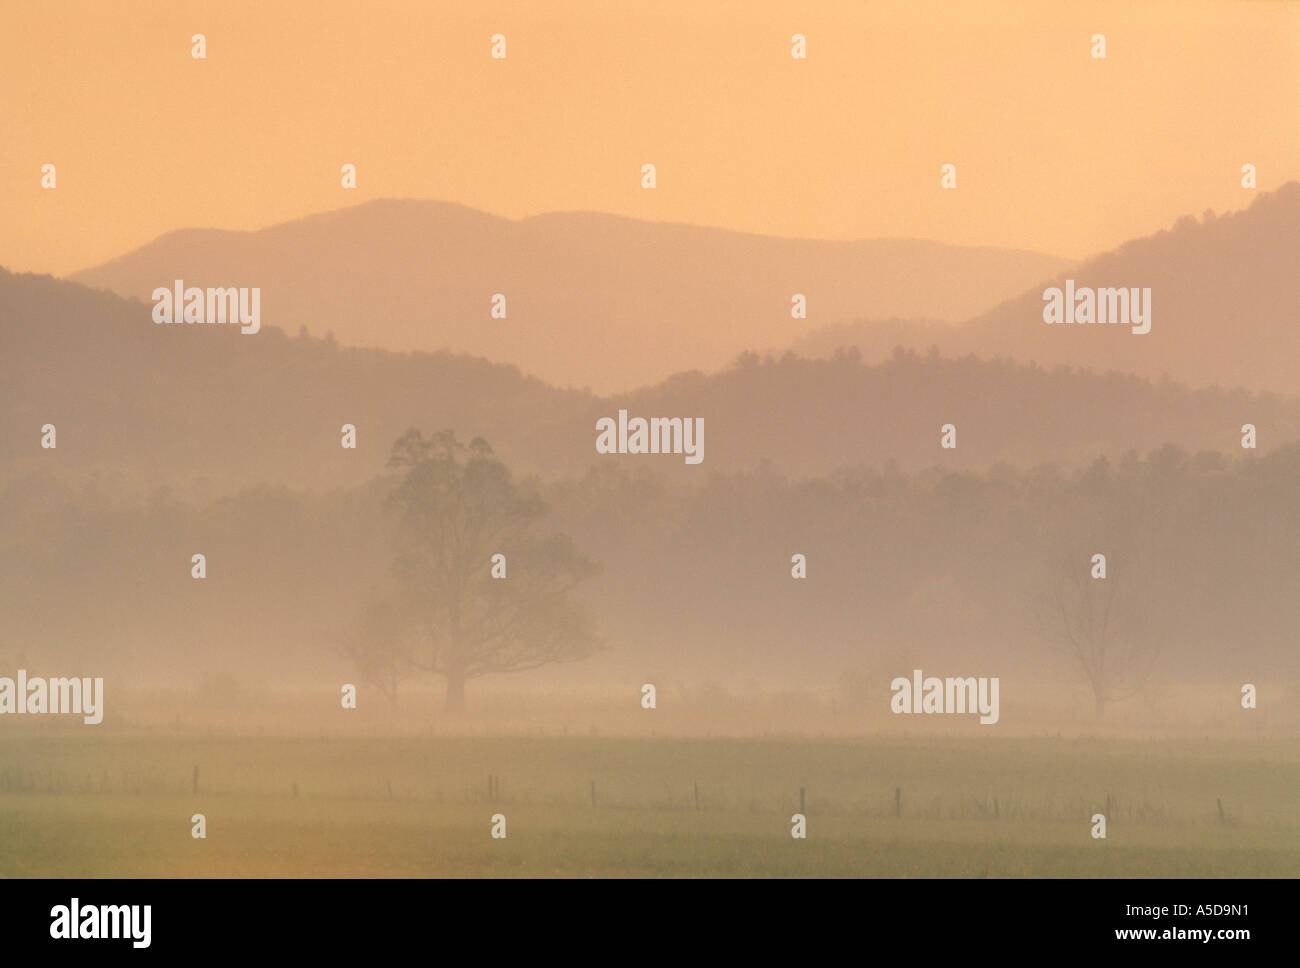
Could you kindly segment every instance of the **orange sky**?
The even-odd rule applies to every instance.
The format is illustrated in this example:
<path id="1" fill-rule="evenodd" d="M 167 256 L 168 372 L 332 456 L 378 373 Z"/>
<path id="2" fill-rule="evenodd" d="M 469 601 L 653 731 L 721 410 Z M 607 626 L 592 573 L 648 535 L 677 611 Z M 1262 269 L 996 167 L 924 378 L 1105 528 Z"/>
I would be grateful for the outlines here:
<path id="1" fill-rule="evenodd" d="M 579 208 L 791 236 L 841 238 L 900 236 L 1027 248 L 1078 258 L 1170 225 L 1180 214 L 1244 208 L 1252 195 L 1239 186 L 1241 164 L 1257 164 L 1260 191 L 1300 177 L 1300 4 L 1276 2 L 1072 3 L 678 2 L 185 2 L 43 2 L 0 7 L 0 266 L 63 274 L 109 259 L 172 229 L 191 226 L 249 229 L 378 197 L 443 198 L 512 217 Z M 359 189 L 342 190 L 338 170 L 345 161 L 359 166 Z M 958 165 L 958 189 L 939 189 L 939 168 L 945 161 Z M 641 190 L 638 170 L 645 161 L 658 165 L 658 189 Z M 790 58 L 790 35 L 808 35 L 808 60 Z M 489 59 L 489 37 L 507 35 L 508 59 Z M 207 60 L 190 59 L 190 35 L 207 34 Z M 1106 33 L 1109 59 L 1091 59 L 1089 37 Z M 41 190 L 40 168 L 57 165 L 58 189 Z"/>

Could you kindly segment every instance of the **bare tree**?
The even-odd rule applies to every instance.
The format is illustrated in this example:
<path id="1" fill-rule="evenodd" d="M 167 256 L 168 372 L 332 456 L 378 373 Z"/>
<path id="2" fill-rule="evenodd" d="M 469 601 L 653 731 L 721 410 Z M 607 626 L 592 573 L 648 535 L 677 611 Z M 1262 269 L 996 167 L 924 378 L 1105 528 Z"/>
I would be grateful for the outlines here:
<path id="1" fill-rule="evenodd" d="M 1129 698 L 1143 688 L 1159 651 L 1155 638 L 1149 634 L 1137 565 L 1118 556 L 1108 557 L 1106 578 L 1093 577 L 1090 554 L 1074 553 L 1058 558 L 1049 571 L 1038 601 L 1038 618 L 1044 634 L 1070 655 L 1092 692 L 1097 718 L 1103 718 L 1107 704 Z"/>

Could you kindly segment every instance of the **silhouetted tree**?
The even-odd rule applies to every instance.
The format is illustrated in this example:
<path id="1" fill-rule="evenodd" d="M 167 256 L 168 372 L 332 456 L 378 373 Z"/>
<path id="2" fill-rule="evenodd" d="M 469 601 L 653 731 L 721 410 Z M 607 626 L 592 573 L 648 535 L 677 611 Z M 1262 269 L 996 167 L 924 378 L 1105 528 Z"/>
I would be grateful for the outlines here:
<path id="1" fill-rule="evenodd" d="M 1074 553 L 1059 557 L 1047 577 L 1039 602 L 1039 618 L 1046 634 L 1070 655 L 1091 690 L 1097 718 L 1104 717 L 1106 704 L 1129 698 L 1144 686 L 1158 652 L 1155 639 L 1146 634 L 1137 568 L 1118 556 L 1108 554 L 1106 578 L 1092 578 L 1089 554 Z"/>
<path id="2" fill-rule="evenodd" d="M 532 488 L 520 486 L 481 437 L 463 446 L 449 430 L 426 439 L 414 429 L 395 442 L 388 465 L 405 473 L 386 503 L 397 518 L 397 554 L 393 571 L 398 583 L 397 623 L 387 611 L 376 613 L 388 642 L 377 647 L 398 652 L 401 665 L 444 677 L 448 710 L 463 710 L 467 680 L 492 673 L 515 671 L 584 658 L 601 646 L 586 608 L 569 596 L 572 589 L 595 572 L 594 564 L 575 550 L 568 536 L 533 533 L 548 509 Z M 506 578 L 492 578 L 492 557 L 505 555 Z"/>

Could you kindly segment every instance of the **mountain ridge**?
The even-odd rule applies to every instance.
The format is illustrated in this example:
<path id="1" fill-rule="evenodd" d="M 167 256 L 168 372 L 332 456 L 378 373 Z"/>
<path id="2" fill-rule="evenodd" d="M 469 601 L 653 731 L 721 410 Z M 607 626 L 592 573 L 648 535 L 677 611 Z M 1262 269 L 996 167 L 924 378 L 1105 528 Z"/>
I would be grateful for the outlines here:
<path id="1" fill-rule="evenodd" d="M 605 393 L 649 385 L 680 371 L 722 367 L 743 348 L 777 349 L 823 320 L 843 319 L 869 307 L 959 321 L 1069 264 L 1060 258 L 1019 250 L 957 246 L 923 240 L 804 240 L 597 213 L 545 213 L 516 221 L 441 201 L 374 200 L 251 231 L 180 229 L 108 262 L 66 277 L 83 285 L 147 300 L 155 288 L 179 278 L 194 286 L 259 286 L 267 324 L 330 331 L 346 345 L 375 346 L 399 351 L 448 349 L 515 364 L 555 385 L 593 388 Z M 807 318 L 795 318 L 791 309 L 796 292 L 807 298 Z M 506 319 L 492 318 L 492 297 L 506 297 Z"/>
<path id="2" fill-rule="evenodd" d="M 959 472 L 1006 464 L 1076 466 L 1097 457 L 1149 452 L 1166 444 L 1241 456 L 1239 428 L 1245 421 L 1258 425 L 1261 455 L 1300 437 L 1300 397 L 1240 390 L 1198 390 L 1123 373 L 897 351 L 886 361 L 870 364 L 847 350 L 827 360 L 744 352 L 715 372 L 684 371 L 649 387 L 610 396 L 554 386 L 516 366 L 447 351 L 408 353 L 342 346 L 335 341 L 265 326 L 257 335 L 241 335 L 237 327 L 156 325 L 147 304 L 46 276 L 0 271 L 0 406 L 11 416 L 0 442 L 0 466 L 24 471 L 52 467 L 125 475 L 143 488 L 207 480 L 216 494 L 263 482 L 321 489 L 358 484 L 382 473 L 391 442 L 413 425 L 427 432 L 450 427 L 465 440 L 482 435 L 518 472 L 564 479 L 606 462 L 633 464 L 675 478 L 695 474 L 697 480 L 767 466 L 794 479 L 816 478 L 863 466 Z M 595 423 L 621 409 L 633 416 L 702 416 L 707 426 L 704 463 L 694 467 L 671 455 L 598 456 Z M 38 429 L 48 422 L 58 425 L 58 451 L 40 449 Z M 959 449 L 939 449 L 940 426 L 951 422 L 958 426 Z M 358 450 L 339 448 L 340 427 L 347 422 L 358 428 Z"/>
<path id="3" fill-rule="evenodd" d="M 870 359 L 883 359 L 898 344 L 918 351 L 934 344 L 947 354 L 1005 355 L 1023 362 L 1074 365 L 1135 373 L 1155 380 L 1165 376 L 1193 387 L 1239 386 L 1282 393 L 1300 392 L 1300 244 L 1300 182 L 1291 182 L 1272 192 L 1260 193 L 1249 208 L 1221 215 L 1207 211 L 1200 220 L 1185 215 L 1171 227 L 1100 254 L 954 327 L 870 320 L 833 324 L 791 342 L 793 350 L 827 355 L 840 345 L 857 346 Z M 1078 286 L 1137 286 L 1153 290 L 1152 330 L 1143 336 L 1121 331 L 1128 327 L 1048 326 L 1042 320 L 1044 286 L 1061 286 L 1068 277 Z"/>

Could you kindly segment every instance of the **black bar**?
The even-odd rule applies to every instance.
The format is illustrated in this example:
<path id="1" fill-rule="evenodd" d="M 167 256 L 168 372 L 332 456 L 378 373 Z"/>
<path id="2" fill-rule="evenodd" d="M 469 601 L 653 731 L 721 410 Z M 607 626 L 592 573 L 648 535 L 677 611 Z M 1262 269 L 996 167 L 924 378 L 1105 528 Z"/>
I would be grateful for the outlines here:
<path id="1" fill-rule="evenodd" d="M 494 961 L 507 954 L 556 955 L 583 950 L 605 951 L 612 960 L 639 952 L 652 956 L 717 948 L 732 957 L 746 949 L 769 958 L 779 952 L 806 955 L 830 951 L 911 953 L 919 966 L 944 953 L 974 959 L 1052 952 L 1095 952 L 1178 959 L 1199 951 L 1226 959 L 1280 949 L 1291 934 L 1294 881 L 1188 880 L 636 880 L 307 879 L 303 880 L 15 880 L 0 881 L 0 924 L 6 956 L 21 952 L 52 956 L 51 965 L 70 953 L 168 959 L 258 952 L 332 958 L 351 952 L 373 958 L 383 952 L 415 949 L 447 959 L 490 940 Z M 51 938 L 58 906 L 70 909 L 75 897 L 84 920 L 86 907 L 149 905 L 149 947 L 136 948 L 131 937 L 99 939 Z M 1190 939 L 1176 932 L 1247 932 L 1249 937 Z M 1155 931 L 1154 938 L 1117 937 L 1119 931 Z"/>

